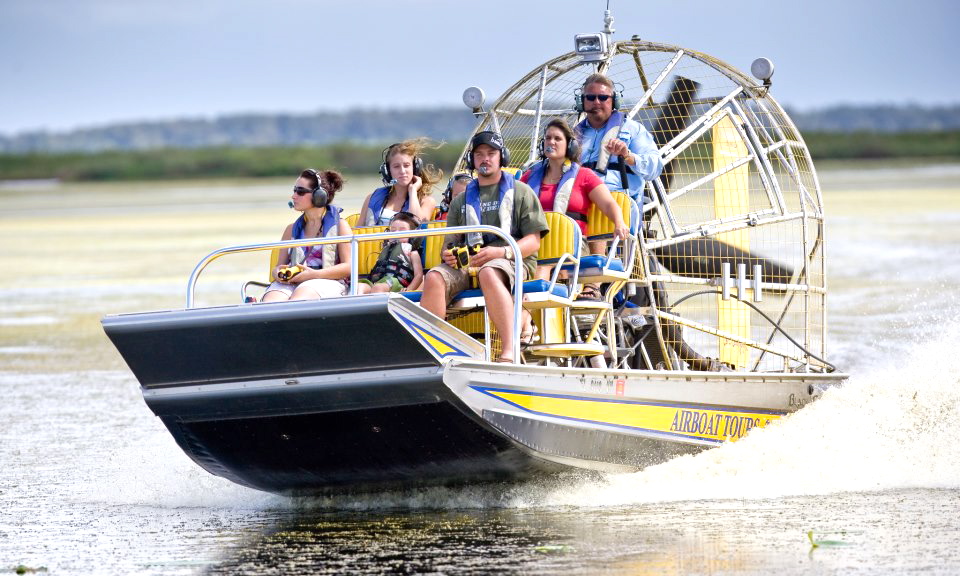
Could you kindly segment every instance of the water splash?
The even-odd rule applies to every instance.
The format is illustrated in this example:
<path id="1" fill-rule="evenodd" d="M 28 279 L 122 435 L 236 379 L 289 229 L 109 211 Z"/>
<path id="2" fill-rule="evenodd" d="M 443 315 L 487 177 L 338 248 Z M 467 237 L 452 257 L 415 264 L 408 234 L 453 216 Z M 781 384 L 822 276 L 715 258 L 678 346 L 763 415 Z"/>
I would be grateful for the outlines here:
<path id="1" fill-rule="evenodd" d="M 601 482 L 585 483 L 536 497 L 535 501 L 551 505 L 604 506 L 651 502 L 707 499 L 753 499 L 912 488 L 960 488 L 960 388 L 960 364 L 955 360 L 960 336 L 960 322 L 955 321 L 934 340 L 916 343 L 886 364 L 867 367 L 852 376 L 842 388 L 830 390 L 819 401 L 765 429 L 753 431 L 745 440 L 692 456 L 681 457 L 635 474 L 606 476 Z"/>
<path id="2" fill-rule="evenodd" d="M 691 500 L 749 500 L 914 488 L 960 488 L 960 381 L 960 362 L 956 362 L 956 342 L 960 341 L 960 321 L 954 321 L 934 339 L 916 342 L 886 362 L 864 366 L 840 388 L 828 390 L 820 400 L 764 429 L 755 429 L 743 440 L 690 456 L 683 456 L 636 473 L 602 475 L 574 473 L 536 482 L 503 486 L 481 486 L 456 489 L 438 488 L 360 496 L 337 496 L 297 501 L 295 507 L 361 510 L 391 509 L 462 508 L 603 507 Z"/>

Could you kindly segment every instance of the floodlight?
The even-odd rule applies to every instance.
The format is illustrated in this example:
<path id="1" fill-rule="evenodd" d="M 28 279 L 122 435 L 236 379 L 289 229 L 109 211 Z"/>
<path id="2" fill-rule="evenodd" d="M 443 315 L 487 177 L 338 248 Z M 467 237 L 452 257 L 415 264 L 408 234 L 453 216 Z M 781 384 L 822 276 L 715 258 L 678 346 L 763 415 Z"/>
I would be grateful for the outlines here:
<path id="1" fill-rule="evenodd" d="M 581 61 L 588 62 L 599 61 L 603 59 L 607 51 L 607 39 L 606 35 L 599 33 L 592 33 L 590 34 L 579 34 L 575 36 L 575 52 L 580 56 Z"/>

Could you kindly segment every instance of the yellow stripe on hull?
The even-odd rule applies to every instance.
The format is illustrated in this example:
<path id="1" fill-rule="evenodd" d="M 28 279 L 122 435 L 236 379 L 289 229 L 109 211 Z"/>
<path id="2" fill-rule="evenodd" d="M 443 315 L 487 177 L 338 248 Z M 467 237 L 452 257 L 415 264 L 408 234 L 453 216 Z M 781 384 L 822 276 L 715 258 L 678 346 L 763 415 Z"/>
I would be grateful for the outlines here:
<path id="1" fill-rule="evenodd" d="M 479 387 L 474 389 L 529 412 L 541 415 L 609 425 L 616 427 L 655 432 L 716 442 L 733 441 L 743 437 L 752 428 L 765 426 L 781 417 L 779 413 L 721 410 L 689 406 L 675 406 L 579 397 L 530 393 Z"/>
<path id="2" fill-rule="evenodd" d="M 397 316 L 407 327 L 413 335 L 417 337 L 423 345 L 435 355 L 439 360 L 451 356 L 458 356 L 470 358 L 471 356 L 467 351 L 463 350 L 433 334 L 428 327 L 422 326 L 417 323 L 412 319 L 402 315 Z"/>

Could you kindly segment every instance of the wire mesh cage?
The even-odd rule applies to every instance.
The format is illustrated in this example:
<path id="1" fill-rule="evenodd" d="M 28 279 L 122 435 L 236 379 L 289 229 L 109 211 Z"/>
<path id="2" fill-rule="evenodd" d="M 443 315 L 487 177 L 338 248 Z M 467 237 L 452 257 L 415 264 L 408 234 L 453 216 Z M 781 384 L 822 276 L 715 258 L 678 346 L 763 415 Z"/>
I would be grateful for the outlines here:
<path id="1" fill-rule="evenodd" d="M 698 369 L 703 358 L 716 359 L 715 365 L 750 371 L 827 370 L 825 343 L 825 285 L 822 194 L 808 149 L 793 123 L 763 85 L 713 57 L 674 46 L 638 40 L 613 42 L 602 60 L 587 63 L 573 51 L 542 64 L 504 92 L 480 118 L 475 130 L 500 131 L 516 166 L 528 166 L 539 160 L 538 145 L 545 124 L 558 117 L 573 125 L 581 118 L 575 107 L 575 96 L 588 76 L 599 71 L 615 82 L 619 110 L 651 132 L 665 166 L 659 177 L 646 183 L 642 199 L 643 226 L 640 256 L 634 270 L 634 284 L 648 295 L 663 352 L 659 367 L 671 369 Z"/>

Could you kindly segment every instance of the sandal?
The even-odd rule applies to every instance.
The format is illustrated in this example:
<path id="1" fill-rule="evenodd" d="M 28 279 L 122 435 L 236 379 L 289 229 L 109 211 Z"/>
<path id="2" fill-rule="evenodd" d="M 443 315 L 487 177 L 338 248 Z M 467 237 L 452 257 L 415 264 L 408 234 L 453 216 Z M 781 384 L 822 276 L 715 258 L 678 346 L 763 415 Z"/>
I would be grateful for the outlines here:
<path id="1" fill-rule="evenodd" d="M 594 284 L 585 284 L 575 300 L 592 301 L 601 301 L 602 297 L 599 286 Z"/>
<path id="2" fill-rule="evenodd" d="M 530 345 L 540 340 L 539 335 L 539 327 L 533 324 L 531 324 L 524 328 L 520 335 L 520 345 Z"/>

